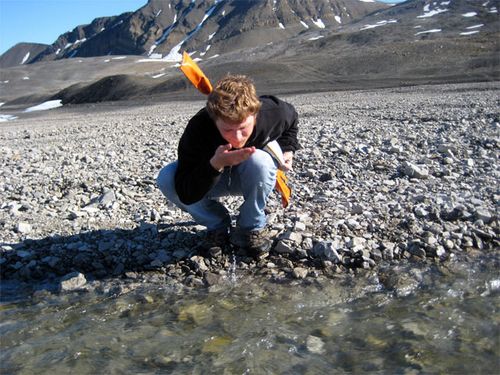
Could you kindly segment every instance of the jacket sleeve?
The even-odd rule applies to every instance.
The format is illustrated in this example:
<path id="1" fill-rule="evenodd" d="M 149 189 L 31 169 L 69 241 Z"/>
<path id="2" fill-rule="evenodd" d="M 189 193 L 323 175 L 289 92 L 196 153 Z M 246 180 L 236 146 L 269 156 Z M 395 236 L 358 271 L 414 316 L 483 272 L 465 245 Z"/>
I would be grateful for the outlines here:
<path id="1" fill-rule="evenodd" d="M 295 109 L 291 104 L 282 101 L 282 110 L 283 131 L 281 135 L 277 140 L 281 147 L 283 152 L 292 151 L 294 152 L 301 148 L 297 137 L 298 133 L 298 115 Z"/>
<path id="2" fill-rule="evenodd" d="M 175 178 L 175 188 L 181 202 L 188 205 L 195 203 L 202 199 L 211 188 L 216 184 L 220 177 L 221 173 L 214 169 L 210 163 L 210 159 L 213 155 L 213 151 L 203 142 L 199 140 L 204 138 L 202 134 L 197 134 L 189 124 L 184 133 L 181 137 L 178 148 L 178 166 Z"/>

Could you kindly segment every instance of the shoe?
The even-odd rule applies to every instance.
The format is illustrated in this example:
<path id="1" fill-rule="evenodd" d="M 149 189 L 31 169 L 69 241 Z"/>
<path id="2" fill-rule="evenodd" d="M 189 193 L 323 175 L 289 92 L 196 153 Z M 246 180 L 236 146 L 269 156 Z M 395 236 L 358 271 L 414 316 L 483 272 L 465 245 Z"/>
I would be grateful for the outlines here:
<path id="1" fill-rule="evenodd" d="M 201 246 L 204 250 L 209 251 L 215 248 L 223 249 L 227 245 L 229 241 L 229 229 L 227 228 L 222 229 L 207 231 L 206 237 L 202 243 Z"/>
<path id="2" fill-rule="evenodd" d="M 248 231 L 237 229 L 231 233 L 230 240 L 231 244 L 242 249 L 246 250 L 254 255 L 258 255 L 267 254 L 271 248 L 273 242 L 268 238 L 266 236 L 266 230 L 260 230 Z"/>

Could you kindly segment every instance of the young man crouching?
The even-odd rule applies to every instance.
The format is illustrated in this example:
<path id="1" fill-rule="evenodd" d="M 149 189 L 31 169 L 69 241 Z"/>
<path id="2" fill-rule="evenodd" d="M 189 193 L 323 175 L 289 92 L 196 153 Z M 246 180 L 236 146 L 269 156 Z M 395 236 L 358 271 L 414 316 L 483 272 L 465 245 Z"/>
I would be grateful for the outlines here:
<path id="1" fill-rule="evenodd" d="M 197 113 L 188 123 L 180 140 L 178 148 L 178 160 L 166 166 L 160 171 L 157 181 L 159 188 L 168 199 L 181 209 L 191 214 L 197 223 L 207 227 L 207 237 L 204 248 L 223 247 L 229 240 L 233 246 L 245 249 L 256 256 L 270 251 L 272 241 L 265 236 L 266 217 L 264 209 L 268 198 L 276 183 L 277 163 L 270 154 L 263 150 L 267 143 L 276 140 L 283 151 L 286 169 L 292 169 L 294 152 L 300 147 L 297 139 L 298 127 L 298 115 L 293 106 L 273 96 L 257 96 L 253 82 L 244 75 L 229 75 L 218 82 L 214 90 L 209 94 L 206 106 Z M 243 196 L 244 202 L 240 207 L 235 229 L 231 227 L 231 219 L 228 210 L 216 198 L 234 195 Z"/>

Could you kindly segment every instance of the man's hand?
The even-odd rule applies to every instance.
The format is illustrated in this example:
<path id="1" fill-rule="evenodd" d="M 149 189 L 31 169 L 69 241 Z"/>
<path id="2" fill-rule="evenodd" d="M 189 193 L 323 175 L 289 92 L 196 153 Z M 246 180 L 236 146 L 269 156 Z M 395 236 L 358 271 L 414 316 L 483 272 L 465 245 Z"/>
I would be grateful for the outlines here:
<path id="1" fill-rule="evenodd" d="M 232 147 L 230 143 L 225 145 L 222 145 L 217 148 L 214 155 L 210 160 L 210 164 L 211 164 L 213 168 L 220 172 L 222 171 L 224 167 L 237 165 L 246 160 L 255 152 L 255 147 L 248 147 L 231 151 Z"/>
<path id="2" fill-rule="evenodd" d="M 293 159 L 294 153 L 291 151 L 287 151 L 283 153 L 284 164 L 282 167 L 283 170 L 288 171 L 292 171 L 293 169 Z"/>

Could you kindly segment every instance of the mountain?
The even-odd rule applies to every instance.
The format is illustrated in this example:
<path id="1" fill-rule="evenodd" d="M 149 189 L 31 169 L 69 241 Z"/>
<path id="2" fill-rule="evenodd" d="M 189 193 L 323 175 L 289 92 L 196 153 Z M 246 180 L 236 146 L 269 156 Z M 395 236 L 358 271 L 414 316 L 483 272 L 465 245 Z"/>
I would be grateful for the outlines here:
<path id="1" fill-rule="evenodd" d="M 47 46 L 43 51 L 32 52 L 27 63 L 65 58 L 113 55 L 143 55 L 163 58 L 170 54 L 176 57 L 178 51 L 181 47 L 192 52 L 196 51 L 202 56 L 208 57 L 234 50 L 252 47 L 262 44 L 284 40 L 307 29 L 333 27 L 358 19 L 374 11 L 387 8 L 386 4 L 375 2 L 356 0 L 169 0 L 150 0 L 147 4 L 136 11 L 113 17 L 96 18 L 91 24 L 80 26 L 60 36 L 51 46 Z M 0 57 L 0 68 L 20 64 L 22 60 L 12 59 L 3 61 Z"/>
<path id="2" fill-rule="evenodd" d="M 13 66 L 26 64 L 32 62 L 34 58 L 42 53 L 47 50 L 51 46 L 45 44 L 31 43 L 18 43 L 0 56 L 0 67 L 9 67 Z"/>
<path id="3" fill-rule="evenodd" d="M 391 7 L 356 0 L 308 1 L 291 0 L 261 1 L 166 1 L 152 0 L 134 13 L 104 19 L 91 28 L 81 28 L 81 33 L 61 36 L 54 48 L 73 43 L 62 53 L 39 54 L 37 63 L 20 65 L 0 70 L 0 102 L 7 102 L 3 109 L 11 103 L 21 106 L 42 99 L 61 99 L 65 103 L 80 103 L 157 97 L 161 98 L 200 97 L 186 82 L 173 61 L 178 61 L 180 51 L 188 50 L 214 82 L 228 72 L 247 74 L 253 78 L 260 92 L 281 94 L 285 93 L 410 85 L 431 83 L 500 80 L 500 39 L 498 11 L 500 0 L 410 0 Z M 74 43 L 72 38 L 81 38 L 91 32 L 98 33 L 84 42 Z M 112 55 L 121 51 L 132 51 L 134 46 L 136 55 Z M 104 51 L 106 56 L 95 55 Z M 357 14 L 355 6 L 361 6 Z"/>

